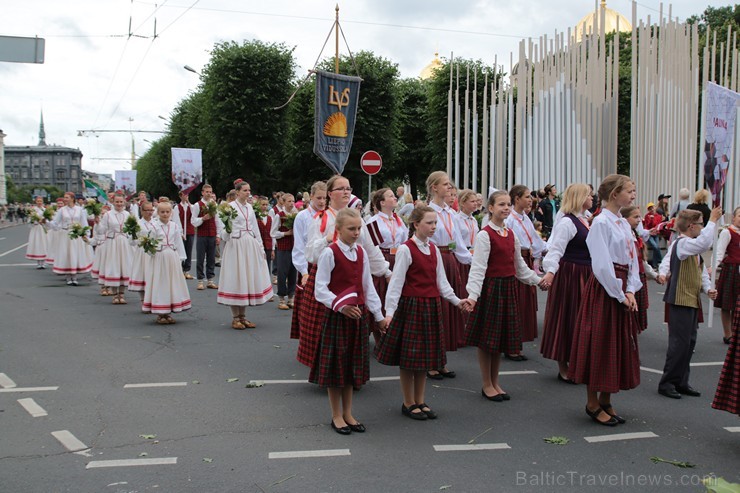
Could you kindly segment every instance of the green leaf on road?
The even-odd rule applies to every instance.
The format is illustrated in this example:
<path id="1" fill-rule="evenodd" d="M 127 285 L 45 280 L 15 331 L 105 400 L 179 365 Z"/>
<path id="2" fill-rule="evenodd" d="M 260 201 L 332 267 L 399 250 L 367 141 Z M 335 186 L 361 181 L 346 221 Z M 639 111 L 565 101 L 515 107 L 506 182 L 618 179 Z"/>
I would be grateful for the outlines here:
<path id="1" fill-rule="evenodd" d="M 256 388 L 265 386 L 263 381 L 257 381 L 253 380 L 246 384 L 245 388 Z"/>
<path id="2" fill-rule="evenodd" d="M 453 486 L 451 485 L 444 485 L 440 487 L 439 490 L 446 490 L 451 488 Z"/>
<path id="3" fill-rule="evenodd" d="M 239 381 L 239 378 L 229 378 L 225 381 L 227 381 L 227 383 L 231 383 Z"/>
<path id="4" fill-rule="evenodd" d="M 155 434 L 140 434 L 139 437 L 146 439 L 153 439 L 157 437 L 157 435 Z"/>
<path id="5" fill-rule="evenodd" d="M 148 453 L 144 452 L 143 452 L 139 454 L 139 457 L 147 457 L 148 455 Z"/>
<path id="6" fill-rule="evenodd" d="M 655 456 L 651 457 L 650 456 L 650 460 L 655 463 L 660 463 L 658 462 L 666 463 L 682 468 L 692 468 L 696 467 L 696 465 L 688 462 L 672 460 L 668 460 Z"/>
<path id="7" fill-rule="evenodd" d="M 558 436 L 553 436 L 551 437 L 542 439 L 546 442 L 546 443 L 560 445 L 565 445 L 571 441 L 566 437 Z"/>
<path id="8" fill-rule="evenodd" d="M 715 493 L 740 493 L 740 484 L 736 483 L 730 483 L 722 478 L 712 477 L 714 476 L 709 476 L 701 480 L 706 487 L 708 492 Z"/>
<path id="9" fill-rule="evenodd" d="M 208 457 L 204 458 L 203 457 L 203 462 L 210 463 L 214 462 L 212 458 L 206 458 Z"/>
<path id="10" fill-rule="evenodd" d="M 273 345 L 274 348 L 279 349 L 282 347 L 278 345 Z"/>
<path id="11" fill-rule="evenodd" d="M 193 380 L 192 383 L 198 385 L 196 384 L 200 384 L 200 381 L 196 380 Z"/>

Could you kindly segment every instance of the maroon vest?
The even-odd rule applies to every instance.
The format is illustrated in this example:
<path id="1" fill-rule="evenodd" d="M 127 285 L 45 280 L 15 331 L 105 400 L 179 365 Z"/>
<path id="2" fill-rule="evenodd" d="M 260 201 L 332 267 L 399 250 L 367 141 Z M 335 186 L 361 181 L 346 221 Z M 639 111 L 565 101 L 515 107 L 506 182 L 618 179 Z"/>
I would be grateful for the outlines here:
<path id="1" fill-rule="evenodd" d="M 292 251 L 294 242 L 293 234 L 282 238 L 278 238 L 276 242 L 276 250 L 285 251 Z M 279 232 L 286 232 L 290 230 L 282 225 L 283 219 L 286 215 L 285 211 L 277 212 L 276 219 L 280 221 Z"/>
<path id="2" fill-rule="evenodd" d="M 586 240 L 589 230 L 587 226 L 583 224 L 579 218 L 572 214 L 564 214 L 563 220 L 566 218 L 570 219 L 576 228 L 576 234 L 567 245 L 561 260 L 562 261 L 570 262 L 581 265 L 591 265 L 591 260 L 590 253 L 586 244 Z"/>
<path id="3" fill-rule="evenodd" d="M 501 236 L 489 226 L 482 228 L 488 233 L 490 241 L 491 247 L 488 260 L 488 264 L 485 276 L 487 278 L 502 278 L 515 276 L 516 270 L 514 261 L 515 255 L 515 247 L 514 232 L 510 230 L 508 236 Z"/>
<path id="4" fill-rule="evenodd" d="M 358 305 L 364 304 L 365 302 L 362 280 L 364 256 L 364 252 L 360 245 L 356 246 L 357 258 L 355 261 L 350 261 L 344 254 L 337 243 L 334 243 L 328 247 L 333 251 L 335 265 L 331 275 L 331 279 L 328 286 L 330 291 L 336 295 L 338 295 L 351 288 L 358 294 Z"/>
<path id="5" fill-rule="evenodd" d="M 211 218 L 203 221 L 203 223 L 196 229 L 198 237 L 215 237 L 217 233 L 216 229 L 216 225 L 215 218 Z M 202 200 L 198 202 L 199 208 L 199 213 L 198 217 L 203 217 L 206 213 L 206 204 Z"/>
<path id="6" fill-rule="evenodd" d="M 404 243 L 410 251 L 412 262 L 408 269 L 402 290 L 401 295 L 405 297 L 431 298 L 440 297 L 440 292 L 437 283 L 436 269 L 438 260 L 437 255 L 437 247 L 430 242 L 430 255 L 425 255 L 420 249 L 413 239 L 408 240 Z"/>
<path id="7" fill-rule="evenodd" d="M 260 233 L 263 243 L 265 250 L 272 250 L 273 246 L 273 240 L 270 234 L 272 219 L 270 216 L 266 216 L 266 222 L 264 223 L 259 219 L 257 220 Z"/>
<path id="8" fill-rule="evenodd" d="M 726 250 L 726 254 L 723 260 L 723 263 L 732 264 L 740 264 L 740 234 L 736 233 L 730 228 L 728 228 L 730 235 L 730 241 L 728 245 Z"/>
<path id="9" fill-rule="evenodd" d="M 189 205 L 187 211 L 187 219 L 185 216 L 186 210 L 180 202 L 177 205 L 179 216 L 179 220 L 182 228 L 186 235 L 195 235 L 195 229 L 191 221 L 191 211 Z"/>

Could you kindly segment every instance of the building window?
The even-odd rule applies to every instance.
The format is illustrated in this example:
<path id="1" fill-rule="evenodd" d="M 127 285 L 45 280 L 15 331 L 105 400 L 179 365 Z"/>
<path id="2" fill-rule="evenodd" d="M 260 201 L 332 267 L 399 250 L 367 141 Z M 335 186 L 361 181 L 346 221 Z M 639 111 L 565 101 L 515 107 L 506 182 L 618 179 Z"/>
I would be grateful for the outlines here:
<path id="1" fill-rule="evenodd" d="M 21 175 L 22 179 L 28 179 L 28 170 L 26 169 L 24 169 L 21 171 Z"/>
<path id="2" fill-rule="evenodd" d="M 70 170 L 71 174 L 71 178 L 73 179 L 77 179 L 78 177 L 78 173 L 76 168 L 73 168 Z"/>
<path id="3" fill-rule="evenodd" d="M 60 169 L 61 170 L 56 170 L 56 180 L 58 181 L 62 181 L 66 180 L 66 170 Z"/>

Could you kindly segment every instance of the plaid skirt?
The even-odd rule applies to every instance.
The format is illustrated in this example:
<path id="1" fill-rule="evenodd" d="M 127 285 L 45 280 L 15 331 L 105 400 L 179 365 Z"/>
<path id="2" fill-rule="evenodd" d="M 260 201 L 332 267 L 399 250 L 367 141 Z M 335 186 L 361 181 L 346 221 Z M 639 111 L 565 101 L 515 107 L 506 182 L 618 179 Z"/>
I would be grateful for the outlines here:
<path id="1" fill-rule="evenodd" d="M 735 414 L 740 415 L 740 309 L 740 305 L 736 304 L 732 319 L 733 334 L 728 349 L 712 405 L 713 409 L 723 410 Z"/>
<path id="2" fill-rule="evenodd" d="M 585 286 L 591 272 L 591 266 L 578 264 L 562 260 L 548 293 L 540 351 L 544 358 L 567 363 L 570 359 L 570 353 L 574 330 Z"/>
<path id="3" fill-rule="evenodd" d="M 578 383 L 588 384 L 589 390 L 612 393 L 637 387 L 640 382 L 640 371 L 639 350 L 637 337 L 639 325 L 637 313 L 628 311 L 624 305 L 608 295 L 595 276 L 591 274 L 587 282 L 578 315 L 571 350 L 568 377 Z M 624 289 L 627 277 L 627 266 L 614 265 L 617 278 L 621 280 Z"/>
<path id="4" fill-rule="evenodd" d="M 298 313 L 300 308 L 304 289 L 302 285 L 300 285 L 300 279 L 299 279 L 294 297 L 294 308 L 291 314 L 291 318 L 290 339 L 299 339 L 300 335 L 300 330 L 299 317 Z"/>
<path id="5" fill-rule="evenodd" d="M 445 351 L 455 351 L 461 345 L 459 341 L 464 338 L 465 320 L 462 312 L 456 306 L 445 300 L 441 300 L 443 321 L 446 335 L 444 339 L 445 347 Z M 437 247 L 440 251 L 443 264 L 447 279 L 455 293 L 459 296 L 463 288 L 459 268 L 460 264 L 452 252 L 446 247 Z"/>
<path id="6" fill-rule="evenodd" d="M 369 358 L 368 354 L 370 314 L 364 306 L 360 306 L 363 312 L 362 317 L 358 320 L 351 319 L 337 312 L 327 310 L 328 314 L 324 323 L 309 376 L 309 381 L 318 385 L 323 388 L 332 387 L 344 387 L 351 384 L 357 390 L 369 380 Z"/>
<path id="7" fill-rule="evenodd" d="M 376 359 L 382 364 L 392 366 L 397 366 L 405 370 L 419 371 L 436 370 L 444 367 L 446 363 L 446 357 L 444 349 L 444 330 L 442 316 L 441 301 L 439 297 L 433 298 L 409 297 L 401 296 L 397 309 L 385 335 L 382 336 L 374 351 Z"/>
<path id="8" fill-rule="evenodd" d="M 735 309 L 737 299 L 740 294 L 740 267 L 736 264 L 729 264 L 722 262 L 716 287 L 718 295 L 714 302 L 714 307 L 731 311 Z"/>
<path id="9" fill-rule="evenodd" d="M 301 297 L 301 303 L 298 312 L 298 320 L 300 329 L 299 334 L 299 342 L 297 356 L 298 361 L 307 366 L 312 367 L 324 323 L 326 316 L 329 311 L 325 306 L 316 300 L 314 295 L 317 265 L 311 265 L 308 278 Z"/>
<path id="10" fill-rule="evenodd" d="M 515 354 L 522 350 L 520 313 L 518 302 L 517 280 L 514 276 L 503 278 L 485 278 L 480 296 L 466 327 L 466 336 L 465 341 L 467 345 L 476 346 L 492 354 L 500 353 Z"/>
<path id="11" fill-rule="evenodd" d="M 383 312 L 385 312 L 385 299 L 387 291 L 389 280 L 384 276 L 372 276 L 373 283 L 376 291 L 381 301 L 382 307 Z M 389 249 L 380 249 L 386 261 L 388 261 L 390 270 L 392 270 L 395 264 L 395 254 L 391 254 Z"/>
<path id="12" fill-rule="evenodd" d="M 517 280 L 518 299 L 521 327 L 520 329 L 522 342 L 529 342 L 534 340 L 538 337 L 537 314 L 538 307 L 536 286 L 529 285 Z M 533 269 L 534 264 L 533 259 L 529 250 L 522 250 L 522 257 L 529 268 Z"/>
<path id="13" fill-rule="evenodd" d="M 648 320 L 647 319 L 647 311 L 649 307 L 649 299 L 646 274 L 640 272 L 640 279 L 643 285 L 643 287 L 634 295 L 637 303 L 638 309 L 637 313 L 639 325 L 638 330 L 641 332 L 647 329 Z"/>

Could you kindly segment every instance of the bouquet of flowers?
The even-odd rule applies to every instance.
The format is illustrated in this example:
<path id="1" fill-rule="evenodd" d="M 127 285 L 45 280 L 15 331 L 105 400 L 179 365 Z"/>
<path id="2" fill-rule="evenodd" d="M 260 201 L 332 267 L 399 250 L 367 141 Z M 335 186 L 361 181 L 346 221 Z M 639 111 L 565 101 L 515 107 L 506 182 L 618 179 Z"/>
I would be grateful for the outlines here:
<path id="1" fill-rule="evenodd" d="M 53 219 L 56 212 L 56 206 L 54 205 L 49 205 L 49 206 L 45 208 L 43 213 L 43 217 L 46 221 L 50 221 Z"/>
<path id="2" fill-rule="evenodd" d="M 231 234 L 232 230 L 232 225 L 233 221 L 238 215 L 237 210 L 231 207 L 228 203 L 224 202 L 218 206 L 218 215 L 224 225 L 224 228 L 227 234 Z"/>
<path id="3" fill-rule="evenodd" d="M 477 214 L 476 214 L 473 216 L 476 220 L 478 222 L 479 228 L 483 228 L 485 225 L 484 226 L 483 221 L 485 218 L 486 214 L 485 212 L 481 212 Z"/>
<path id="4" fill-rule="evenodd" d="M 123 227 L 122 232 L 129 235 L 133 240 L 137 240 L 137 234 L 141 228 L 135 216 L 129 215 L 125 221 Z"/>
<path id="5" fill-rule="evenodd" d="M 68 235 L 70 239 L 74 240 L 78 238 L 82 238 L 83 240 L 87 240 L 87 233 L 91 228 L 88 226 L 83 226 L 78 223 L 72 223 L 69 229 Z"/>
<path id="6" fill-rule="evenodd" d="M 267 213 L 263 211 L 259 208 L 259 205 L 255 206 L 257 207 L 253 207 L 254 212 L 256 217 L 258 221 L 260 221 L 265 217 L 267 216 Z"/>
<path id="7" fill-rule="evenodd" d="M 281 225 L 289 230 L 293 229 L 293 227 L 294 221 L 297 215 L 297 213 L 293 213 L 291 214 L 286 214 L 285 216 L 281 217 Z"/>
<path id="8" fill-rule="evenodd" d="M 37 212 L 33 209 L 32 208 L 29 214 L 29 217 L 31 224 L 38 224 L 42 222 L 43 218 L 37 214 Z"/>
<path id="9" fill-rule="evenodd" d="M 145 253 L 153 256 L 157 252 L 160 242 L 159 238 L 154 238 L 147 235 L 144 235 L 139 238 L 138 242 L 139 246 L 143 249 Z"/>
<path id="10" fill-rule="evenodd" d="M 210 201 L 205 204 L 205 210 L 204 212 L 213 218 L 216 217 L 218 207 L 215 201 Z"/>
<path id="11" fill-rule="evenodd" d="M 84 206 L 84 207 L 88 215 L 97 217 L 101 215 L 102 209 L 102 203 L 98 202 L 96 198 L 88 198 Z"/>

